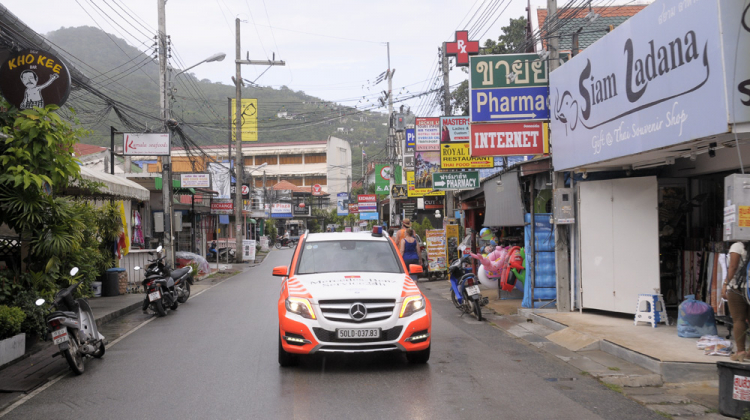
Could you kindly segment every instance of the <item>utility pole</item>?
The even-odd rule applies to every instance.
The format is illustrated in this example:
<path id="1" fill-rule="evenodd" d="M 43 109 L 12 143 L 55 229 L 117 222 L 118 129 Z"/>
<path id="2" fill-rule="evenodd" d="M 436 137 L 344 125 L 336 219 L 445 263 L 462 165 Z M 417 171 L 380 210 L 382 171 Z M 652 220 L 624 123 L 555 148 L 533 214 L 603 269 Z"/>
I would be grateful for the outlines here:
<path id="1" fill-rule="evenodd" d="M 170 133 L 168 123 L 170 117 L 169 102 L 169 98 L 167 92 L 167 72 L 168 46 L 167 42 L 165 8 L 166 0 L 157 0 L 158 8 L 158 41 L 159 69 L 160 105 L 164 132 Z M 164 247 L 167 265 L 174 268 L 173 232 L 172 225 L 172 196 L 173 188 L 171 178 L 171 161 L 170 156 L 162 156 L 162 179 L 164 234 Z"/>
<path id="2" fill-rule="evenodd" d="M 442 49 L 441 53 L 442 59 L 443 85 L 444 96 L 443 99 L 443 115 L 448 116 L 452 116 L 452 109 L 451 109 L 449 81 L 450 59 L 447 53 L 446 43 L 442 43 Z M 445 225 L 446 217 L 448 217 L 448 211 L 452 209 L 453 191 L 445 191 L 444 204 L 443 224 Z M 449 202 L 452 204 L 449 206 Z"/>
<path id="3" fill-rule="evenodd" d="M 395 133 L 393 113 L 392 86 L 393 70 L 392 72 L 390 61 L 390 51 L 389 42 L 387 42 L 388 68 L 388 98 L 389 120 L 389 131 L 388 136 L 390 173 L 389 178 L 389 190 L 388 194 L 389 198 L 389 211 L 388 226 L 392 227 L 394 218 L 393 217 L 395 205 L 392 193 L 394 183 L 395 171 L 395 162 L 396 158 L 395 147 Z"/>
<path id="4" fill-rule="evenodd" d="M 264 61 L 260 60 L 249 61 L 249 52 L 247 60 L 241 60 L 240 26 L 240 18 L 235 19 L 236 33 L 236 77 L 235 81 L 236 89 L 235 124 L 236 146 L 235 161 L 234 165 L 236 182 L 234 207 L 236 231 L 236 251 L 235 258 L 240 264 L 243 260 L 242 249 L 242 241 L 245 235 L 245 230 L 242 222 L 243 210 L 242 205 L 243 201 L 241 192 L 243 183 L 244 173 L 244 166 L 242 148 L 242 118 L 241 95 L 241 88 L 243 84 L 241 76 L 241 65 L 265 65 L 272 66 L 276 65 L 285 66 L 285 61 L 268 60 Z M 265 188 L 265 171 L 264 173 L 264 190 Z"/>
<path id="5" fill-rule="evenodd" d="M 574 292 L 574 288 L 571 280 L 570 265 L 570 253 L 569 242 L 565 234 L 565 229 L 561 229 L 560 225 L 554 225 L 555 247 L 555 260 L 557 299 L 557 310 L 561 312 L 567 312 L 572 310 L 571 303 L 571 296 Z M 550 72 L 559 67 L 559 39 L 557 31 L 553 30 L 547 34 L 547 42 L 549 53 L 549 57 L 548 68 Z M 547 0 L 548 13 L 547 14 L 548 28 L 554 28 L 558 26 L 557 21 L 557 0 Z M 557 194 L 557 189 L 565 187 L 565 180 L 553 170 L 552 175 L 552 182 L 554 193 Z"/>

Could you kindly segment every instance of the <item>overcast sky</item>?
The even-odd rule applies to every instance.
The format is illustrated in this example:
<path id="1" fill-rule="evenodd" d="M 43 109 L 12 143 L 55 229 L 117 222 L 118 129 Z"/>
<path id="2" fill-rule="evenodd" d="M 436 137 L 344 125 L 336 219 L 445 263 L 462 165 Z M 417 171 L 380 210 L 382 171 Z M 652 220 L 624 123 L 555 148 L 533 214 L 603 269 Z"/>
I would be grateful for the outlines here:
<path id="1" fill-rule="evenodd" d="M 391 67 L 396 69 L 393 81 L 394 97 L 398 98 L 428 90 L 437 62 L 437 50 L 443 41 L 452 41 L 456 29 L 470 29 L 470 39 L 497 38 L 510 19 L 525 16 L 526 0 L 386 0 L 374 2 L 354 0 L 169 0 L 166 6 L 166 27 L 178 56 L 187 67 L 217 52 L 225 52 L 228 58 L 221 62 L 205 63 L 192 70 L 198 78 L 230 84 L 235 71 L 233 61 L 235 50 L 235 18 L 241 18 L 241 47 L 243 59 L 249 50 L 250 59 L 270 59 L 274 51 L 277 59 L 286 61 L 286 67 L 269 68 L 258 66 L 243 66 L 242 76 L 263 85 L 277 87 L 283 85 L 327 100 L 361 108 L 376 103 L 376 93 L 388 88 L 385 82 L 373 87 L 376 77 L 388 68 L 386 42 L 390 42 Z M 144 51 L 151 46 L 157 25 L 157 0 L 34 0 L 3 0 L 2 4 L 34 30 L 42 34 L 64 27 L 89 25 L 102 28 Z M 451 74 L 451 85 L 465 80 L 467 75 L 455 69 Z M 426 108 L 417 98 L 406 102 L 415 113 Z M 546 0 L 531 0 L 532 10 L 546 6 Z M 482 19 L 484 10 L 493 5 L 497 7 L 492 15 Z M 536 24 L 536 14 L 532 13 L 532 22 Z"/>

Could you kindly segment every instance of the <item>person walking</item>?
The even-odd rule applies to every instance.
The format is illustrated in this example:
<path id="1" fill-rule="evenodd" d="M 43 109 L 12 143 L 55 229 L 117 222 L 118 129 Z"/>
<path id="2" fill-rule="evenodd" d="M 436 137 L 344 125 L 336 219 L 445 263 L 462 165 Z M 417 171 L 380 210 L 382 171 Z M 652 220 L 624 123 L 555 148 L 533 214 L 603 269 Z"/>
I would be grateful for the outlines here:
<path id="1" fill-rule="evenodd" d="M 406 231 L 407 229 L 411 229 L 411 223 L 410 219 L 406 218 L 402 221 L 402 223 L 401 228 L 393 234 L 396 236 L 394 236 L 395 244 L 400 247 L 401 242 L 402 240 L 406 235 Z"/>
<path id="2" fill-rule="evenodd" d="M 729 260 L 726 280 L 723 286 L 722 293 L 722 298 L 726 299 L 727 301 L 733 323 L 733 327 L 732 334 L 734 335 L 736 351 L 729 357 L 733 361 L 743 362 L 745 358 L 749 358 L 745 347 L 747 326 L 746 322 L 750 317 L 750 306 L 746 300 L 745 295 L 747 276 L 748 255 L 743 242 L 736 242 L 730 247 L 729 254 Z"/>
<path id="3" fill-rule="evenodd" d="M 409 228 L 406 231 L 405 237 L 401 241 L 399 247 L 400 252 L 408 269 L 411 264 L 422 265 L 422 261 L 420 253 L 418 251 L 418 243 L 413 229 Z M 412 280 L 417 281 L 418 276 L 411 275 Z"/>

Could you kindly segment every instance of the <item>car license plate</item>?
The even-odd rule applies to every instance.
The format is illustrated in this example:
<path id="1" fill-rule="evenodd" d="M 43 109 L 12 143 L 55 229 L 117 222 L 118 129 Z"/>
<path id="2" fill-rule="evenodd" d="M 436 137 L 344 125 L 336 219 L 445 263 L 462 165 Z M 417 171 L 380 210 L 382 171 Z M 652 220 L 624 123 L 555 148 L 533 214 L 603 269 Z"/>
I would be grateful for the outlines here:
<path id="1" fill-rule="evenodd" d="M 65 342 L 69 341 L 68 333 L 66 328 L 61 328 L 63 329 L 56 330 L 52 332 L 52 336 L 54 344 L 55 345 Z"/>
<path id="2" fill-rule="evenodd" d="M 467 288 L 466 286 L 466 291 L 469 296 L 472 296 L 481 294 L 479 286 L 468 286 Z"/>
<path id="3" fill-rule="evenodd" d="M 154 292 L 148 294 L 149 301 L 152 302 L 156 301 L 160 299 L 161 299 L 161 294 L 158 290 Z"/>
<path id="4" fill-rule="evenodd" d="M 351 339 L 374 338 L 380 338 L 380 329 L 376 328 L 370 329 L 337 329 L 337 337 L 340 339 Z"/>

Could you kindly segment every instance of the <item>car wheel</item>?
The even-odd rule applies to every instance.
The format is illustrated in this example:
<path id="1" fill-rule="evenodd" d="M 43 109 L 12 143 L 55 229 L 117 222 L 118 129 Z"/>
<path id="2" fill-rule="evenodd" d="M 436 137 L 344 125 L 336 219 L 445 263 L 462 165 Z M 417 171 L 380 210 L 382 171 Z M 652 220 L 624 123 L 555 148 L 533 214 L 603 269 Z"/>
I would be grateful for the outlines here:
<path id="1" fill-rule="evenodd" d="M 280 335 L 278 341 L 278 362 L 281 367 L 289 367 L 296 366 L 299 361 L 298 355 L 290 353 L 284 350 L 282 344 Z"/>
<path id="2" fill-rule="evenodd" d="M 408 362 L 412 364 L 423 364 L 427 363 L 430 357 L 430 350 L 431 346 L 429 346 L 424 350 L 413 352 L 407 352 L 406 355 Z"/>

